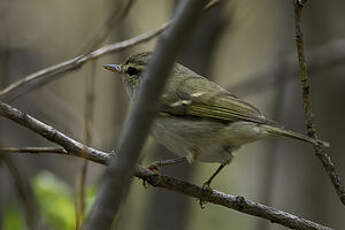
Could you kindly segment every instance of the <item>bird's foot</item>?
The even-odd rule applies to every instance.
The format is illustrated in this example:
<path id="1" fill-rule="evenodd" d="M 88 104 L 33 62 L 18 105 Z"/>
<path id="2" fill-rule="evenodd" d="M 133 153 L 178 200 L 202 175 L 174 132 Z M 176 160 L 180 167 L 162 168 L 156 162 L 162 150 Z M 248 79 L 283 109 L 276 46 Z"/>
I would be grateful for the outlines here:
<path id="1" fill-rule="evenodd" d="M 161 174 L 160 173 L 160 169 L 166 166 L 173 165 L 179 163 L 185 162 L 186 161 L 186 157 L 180 157 L 180 158 L 164 160 L 152 162 L 147 168 L 151 171 L 156 175 L 158 176 L 157 182 L 155 184 L 158 185 L 162 180 Z M 156 185 L 152 185 L 154 186 Z"/>
<path id="2" fill-rule="evenodd" d="M 160 172 L 161 164 L 161 162 L 159 161 L 154 161 L 156 162 L 152 162 L 147 168 L 151 171 L 152 171 L 154 175 L 158 176 L 158 178 L 156 182 L 153 186 L 158 185 L 162 180 Z M 146 182 L 145 183 L 146 185 Z M 145 185 L 144 186 L 145 188 Z M 146 186 L 147 188 L 147 185 Z"/>
<path id="3" fill-rule="evenodd" d="M 207 193 L 206 196 L 209 197 L 212 193 L 212 188 L 210 186 L 211 181 L 209 180 L 205 182 L 204 182 L 202 186 L 202 189 Z M 206 207 L 207 201 L 202 199 L 199 199 L 199 204 L 202 210 L 203 209 Z"/>
<path id="4" fill-rule="evenodd" d="M 154 161 L 156 162 L 152 162 L 147 168 L 155 174 L 159 175 L 160 173 L 160 162 L 158 161 Z"/>

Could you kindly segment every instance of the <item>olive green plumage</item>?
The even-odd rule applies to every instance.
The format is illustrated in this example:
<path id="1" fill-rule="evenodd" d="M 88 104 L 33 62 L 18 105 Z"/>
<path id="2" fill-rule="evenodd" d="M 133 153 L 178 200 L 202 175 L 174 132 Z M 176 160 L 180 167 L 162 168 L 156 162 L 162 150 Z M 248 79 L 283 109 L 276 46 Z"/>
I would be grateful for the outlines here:
<path id="1" fill-rule="evenodd" d="M 249 143 L 268 137 L 281 136 L 289 137 L 316 144 L 321 144 L 327 146 L 328 144 L 311 138 L 306 136 L 283 128 L 275 122 L 268 119 L 263 116 L 259 109 L 239 98 L 215 83 L 201 76 L 180 64 L 176 63 L 172 70 L 167 84 L 163 94 L 160 99 L 159 115 L 152 126 L 151 132 L 155 139 L 174 153 L 181 156 L 186 156 L 189 161 L 197 160 L 209 162 L 229 163 L 233 157 L 232 153 L 243 145 Z M 105 68 L 112 71 L 121 73 L 121 79 L 131 99 L 140 85 L 143 74 L 151 58 L 151 53 L 145 52 L 130 57 L 124 64 L 118 65 L 111 64 L 105 65 Z"/>

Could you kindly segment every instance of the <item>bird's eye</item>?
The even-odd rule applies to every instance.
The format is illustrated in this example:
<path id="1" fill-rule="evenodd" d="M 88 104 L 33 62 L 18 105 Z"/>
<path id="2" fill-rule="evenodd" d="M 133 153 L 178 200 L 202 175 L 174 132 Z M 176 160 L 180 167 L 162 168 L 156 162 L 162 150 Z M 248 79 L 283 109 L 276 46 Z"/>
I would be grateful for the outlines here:
<path id="1" fill-rule="evenodd" d="M 139 72 L 136 68 L 132 67 L 128 67 L 127 71 L 125 72 L 130 76 L 131 76 L 135 75 Z"/>

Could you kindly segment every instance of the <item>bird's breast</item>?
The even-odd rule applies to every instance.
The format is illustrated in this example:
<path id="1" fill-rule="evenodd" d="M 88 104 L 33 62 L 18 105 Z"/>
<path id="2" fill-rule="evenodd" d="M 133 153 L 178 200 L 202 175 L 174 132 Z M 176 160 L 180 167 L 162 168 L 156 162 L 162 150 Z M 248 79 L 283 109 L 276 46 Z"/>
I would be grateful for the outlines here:
<path id="1" fill-rule="evenodd" d="M 229 156 L 229 150 L 227 145 L 225 146 L 222 137 L 222 133 L 225 127 L 226 126 L 222 123 L 210 120 L 202 120 L 186 119 L 182 117 L 171 117 L 158 117 L 153 124 L 151 131 L 153 137 L 161 144 L 174 153 L 181 156 L 187 156 L 191 154 L 198 160 L 209 162 L 216 162 L 223 163 Z"/>

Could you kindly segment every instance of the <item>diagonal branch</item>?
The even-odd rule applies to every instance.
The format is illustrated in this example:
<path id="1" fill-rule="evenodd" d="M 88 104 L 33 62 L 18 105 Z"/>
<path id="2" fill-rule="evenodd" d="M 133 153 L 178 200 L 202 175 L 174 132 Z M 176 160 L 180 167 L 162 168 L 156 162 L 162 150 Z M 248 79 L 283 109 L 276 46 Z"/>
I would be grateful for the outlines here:
<path id="1" fill-rule="evenodd" d="M 133 38 L 112 44 L 107 45 L 100 48 L 89 53 L 82 55 L 76 57 L 71 59 L 38 71 L 31 74 L 11 84 L 5 88 L 0 91 L 0 98 L 3 100 L 20 93 L 22 95 L 31 89 L 39 87 L 46 83 L 56 79 L 62 74 L 79 68 L 88 61 L 94 59 L 98 58 L 104 55 L 119 51 L 149 40 L 153 38 L 159 34 L 167 28 L 170 22 L 168 22 L 149 32 L 147 32 Z"/>
<path id="2" fill-rule="evenodd" d="M 104 55 L 120 51 L 149 40 L 157 36 L 169 27 L 172 21 L 168 21 L 155 29 L 145 33 L 139 35 L 130 39 L 104 46 L 98 49 L 88 53 L 80 55 L 71 59 L 46 68 L 42 69 L 30 74 L 19 80 L 14 82 L 5 88 L 0 91 L 0 99 L 2 100 L 11 98 L 23 95 L 33 89 L 38 88 L 42 86 L 47 83 L 57 79 L 64 73 L 77 69 L 81 67 L 87 62 L 93 59 L 96 59 Z M 211 0 L 209 4 L 205 6 L 204 11 L 207 11 L 223 0 Z M 127 12 L 131 6 L 129 2 L 126 8 L 122 17 L 126 16 Z"/>
<path id="3" fill-rule="evenodd" d="M 313 122 L 314 115 L 312 110 L 311 97 L 311 88 L 310 80 L 307 73 L 307 69 L 304 51 L 304 46 L 303 35 L 301 27 L 301 23 L 302 11 L 306 0 L 294 0 L 295 23 L 296 31 L 296 42 L 297 52 L 299 64 L 299 73 L 303 95 L 303 100 L 305 117 L 308 134 L 311 138 L 318 139 L 318 134 L 315 126 Z M 341 202 L 345 205 L 345 190 L 344 186 L 339 177 L 336 171 L 334 163 L 327 152 L 323 147 L 319 146 L 314 146 L 314 150 L 315 154 L 320 160 L 332 183 Z"/>
<path id="4" fill-rule="evenodd" d="M 118 157 L 110 161 L 105 174 L 102 185 L 85 223 L 82 229 L 89 230 L 98 228 L 103 229 L 110 229 L 114 218 L 118 211 L 121 203 L 129 187 L 129 183 L 141 150 L 149 133 L 151 125 L 158 110 L 158 100 L 162 93 L 176 58 L 179 52 L 196 25 L 201 15 L 202 9 L 206 5 L 206 1 L 194 0 L 184 1 L 179 4 L 171 24 L 167 30 L 163 32 L 158 41 L 147 70 L 143 74 L 140 86 L 135 93 L 132 108 L 125 122 L 123 131 L 119 139 L 118 150 Z"/>
<path id="5" fill-rule="evenodd" d="M 164 188 L 206 201 L 215 204 L 230 208 L 238 211 L 244 213 L 266 219 L 273 223 L 277 223 L 292 229 L 300 229 L 307 230 L 316 229 L 331 230 L 331 228 L 327 227 L 288 213 L 247 199 L 241 196 L 236 196 L 227 194 L 214 190 L 211 193 L 207 190 L 203 189 L 196 185 L 166 176 L 159 176 L 154 174 L 145 168 L 137 167 L 135 175 L 136 176 L 148 182 L 152 185 Z"/>
<path id="6" fill-rule="evenodd" d="M 0 102 L 0 115 L 17 123 L 29 129 L 42 136 L 48 140 L 61 146 L 62 146 L 69 155 L 75 155 L 81 157 L 85 154 L 85 158 L 97 162 L 102 163 L 106 162 L 109 158 L 109 154 L 103 152 L 84 145 L 62 133 L 58 131 L 54 128 L 17 109 L 16 109 L 5 103 Z"/>
<path id="7" fill-rule="evenodd" d="M 135 176 L 144 180 L 155 186 L 165 188 L 169 190 L 181 193 L 191 197 L 204 200 L 215 204 L 233 209 L 246 214 L 263 218 L 275 223 L 285 226 L 292 229 L 297 229 L 332 230 L 332 228 L 327 227 L 297 216 L 261 204 L 244 198 L 239 196 L 228 195 L 214 190 L 210 193 L 195 185 L 166 176 L 160 176 L 160 178 L 149 170 L 137 165 L 134 174 Z M 22 148 L 4 147 L 0 148 L 14 153 L 17 149 L 20 152 L 41 153 L 53 153 L 81 157 L 88 160 L 102 164 L 106 164 L 113 155 L 88 147 L 69 137 L 63 133 L 29 115 L 24 113 L 17 109 L 12 107 L 5 103 L 0 102 L 0 115 L 9 119 L 23 126 L 40 135 L 50 141 L 61 146 L 63 148 L 49 147 L 34 147 Z"/>
<path id="8" fill-rule="evenodd" d="M 57 79 L 64 73 L 80 68 L 84 64 L 90 60 L 95 59 L 107 54 L 114 53 L 141 43 L 149 40 L 157 36 L 162 32 L 168 28 L 172 21 L 167 21 L 169 22 L 165 23 L 153 30 L 124 41 L 111 44 L 102 47 L 93 51 L 73 58 L 68 60 L 46 68 L 40 70 L 28 75 L 21 79 L 14 82 L 5 88 L 0 91 L 0 99 L 2 100 L 11 98 L 23 95 L 33 89 L 38 88 L 42 86 L 47 83 Z M 213 0 L 203 9 L 206 11 L 210 9 L 220 2 L 222 0 Z"/>

